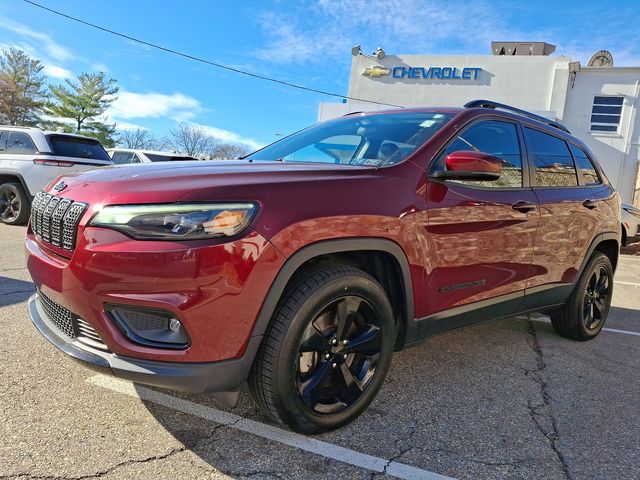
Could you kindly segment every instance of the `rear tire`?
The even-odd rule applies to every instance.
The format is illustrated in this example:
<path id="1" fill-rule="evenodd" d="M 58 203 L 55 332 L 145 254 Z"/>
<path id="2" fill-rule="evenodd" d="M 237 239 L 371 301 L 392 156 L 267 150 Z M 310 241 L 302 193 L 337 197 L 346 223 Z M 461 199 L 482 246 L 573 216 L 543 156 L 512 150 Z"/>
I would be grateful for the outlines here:
<path id="1" fill-rule="evenodd" d="M 587 264 L 571 296 L 562 309 L 551 316 L 552 325 L 556 333 L 564 337 L 580 341 L 589 340 L 597 336 L 603 327 L 609 312 L 613 287 L 613 269 L 610 259 L 604 254 L 600 252 L 595 252 Z"/>
<path id="2" fill-rule="evenodd" d="M 29 199 L 25 193 L 23 187 L 18 183 L 5 183 L 0 185 L 0 222 L 10 225 L 23 225 L 27 223 L 30 212 L 30 203 Z"/>
<path id="3" fill-rule="evenodd" d="M 258 404 L 275 420 L 296 431 L 307 434 L 319 433 L 341 427 L 357 418 L 370 404 L 382 385 L 390 364 L 395 342 L 395 333 L 393 311 L 386 293 L 374 278 L 357 268 L 341 265 L 325 265 L 300 274 L 285 291 L 275 310 L 271 325 L 264 338 L 249 378 L 250 389 Z"/>

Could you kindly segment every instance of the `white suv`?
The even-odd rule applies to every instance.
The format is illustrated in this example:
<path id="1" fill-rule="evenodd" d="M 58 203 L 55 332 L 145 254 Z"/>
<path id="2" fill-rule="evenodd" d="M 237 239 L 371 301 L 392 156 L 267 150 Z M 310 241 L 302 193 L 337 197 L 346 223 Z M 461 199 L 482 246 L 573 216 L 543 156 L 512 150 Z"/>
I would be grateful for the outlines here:
<path id="1" fill-rule="evenodd" d="M 6 224 L 21 225 L 26 223 L 29 217 L 31 201 L 34 195 L 59 176 L 65 173 L 88 170 L 99 166 L 112 165 L 112 161 L 98 140 L 82 136 L 43 130 L 36 128 L 28 127 L 0 126 L 0 221 Z"/>
<path id="2" fill-rule="evenodd" d="M 159 151 L 135 149 L 109 149 L 107 150 L 111 157 L 114 164 L 148 163 L 170 161 L 192 161 L 197 159 L 191 156 Z"/>

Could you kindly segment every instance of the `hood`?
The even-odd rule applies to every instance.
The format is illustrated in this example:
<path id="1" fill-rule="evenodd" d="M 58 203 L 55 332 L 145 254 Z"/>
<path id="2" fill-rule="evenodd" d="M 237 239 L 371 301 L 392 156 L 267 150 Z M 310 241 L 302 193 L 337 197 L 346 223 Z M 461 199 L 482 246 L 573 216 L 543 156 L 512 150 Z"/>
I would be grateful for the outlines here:
<path id="1" fill-rule="evenodd" d="M 92 204 L 103 204 L 159 203 L 185 201 L 234 200 L 251 200 L 255 193 L 273 185 L 293 182 L 300 184 L 322 180 L 349 180 L 356 176 L 367 176 L 375 172 L 375 168 L 342 165 L 278 162 L 259 162 L 225 160 L 221 161 L 165 162 L 109 167 L 63 176 L 51 184 L 49 190 L 53 193 L 63 197 Z M 51 188 L 61 181 L 66 185 L 58 193 Z"/>

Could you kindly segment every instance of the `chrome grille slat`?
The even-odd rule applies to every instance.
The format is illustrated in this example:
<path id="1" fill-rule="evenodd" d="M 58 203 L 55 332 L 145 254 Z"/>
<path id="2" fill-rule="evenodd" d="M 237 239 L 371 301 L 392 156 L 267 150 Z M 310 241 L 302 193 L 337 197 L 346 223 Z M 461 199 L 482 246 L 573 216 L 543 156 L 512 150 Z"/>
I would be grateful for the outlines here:
<path id="1" fill-rule="evenodd" d="M 60 197 L 52 197 L 49 201 L 43 213 L 43 221 L 41 231 L 41 235 L 43 240 L 50 243 L 50 229 L 51 219 L 53 212 L 56 208 L 60 200 Z"/>
<path id="2" fill-rule="evenodd" d="M 74 250 L 76 241 L 78 225 L 83 214 L 86 210 L 87 204 L 60 197 L 54 196 L 40 191 L 34 198 L 32 203 L 31 222 L 31 227 L 33 231 L 39 238 L 42 241 L 67 250 Z"/>
<path id="3" fill-rule="evenodd" d="M 62 221 L 63 217 L 71 203 L 71 201 L 67 199 L 61 199 L 58 204 L 56 208 L 53 212 L 50 222 L 51 243 L 56 246 L 60 247 L 61 246 Z"/>

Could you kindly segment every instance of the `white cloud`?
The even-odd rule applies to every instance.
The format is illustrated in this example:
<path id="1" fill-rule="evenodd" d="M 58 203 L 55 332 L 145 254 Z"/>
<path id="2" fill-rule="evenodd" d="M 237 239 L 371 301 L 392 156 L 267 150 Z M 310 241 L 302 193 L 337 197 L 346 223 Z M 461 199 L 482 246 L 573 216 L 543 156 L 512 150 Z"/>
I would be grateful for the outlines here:
<path id="1" fill-rule="evenodd" d="M 37 51 L 42 48 L 50 58 L 63 62 L 72 59 L 73 55 L 67 48 L 57 43 L 47 34 L 33 30 L 25 25 L 17 22 L 12 21 L 6 18 L 0 18 L 0 28 L 10 31 L 18 35 L 28 46 L 27 51 Z M 34 44 L 29 42 L 36 42 Z"/>
<path id="2" fill-rule="evenodd" d="M 117 129 L 120 130 L 150 130 L 147 127 L 133 123 L 117 120 L 118 119 L 113 119 L 113 120 L 116 124 Z"/>
<path id="3" fill-rule="evenodd" d="M 112 105 L 109 110 L 109 114 L 115 118 L 129 119 L 136 118 L 158 118 L 165 117 L 180 121 L 184 121 L 190 119 L 203 110 L 201 103 L 196 99 L 179 92 L 170 95 L 152 92 L 144 93 L 137 93 L 121 90 L 117 95 L 117 99 Z"/>
<path id="4" fill-rule="evenodd" d="M 231 131 L 211 126 L 194 123 L 193 125 L 201 128 L 206 131 L 209 135 L 226 143 L 230 143 L 243 144 L 248 146 L 255 150 L 265 145 L 253 139 Z"/>
<path id="5" fill-rule="evenodd" d="M 70 79 L 74 76 L 72 72 L 64 68 L 55 65 L 49 64 L 45 64 L 43 70 L 43 71 L 48 77 L 52 77 L 58 79 Z"/>

